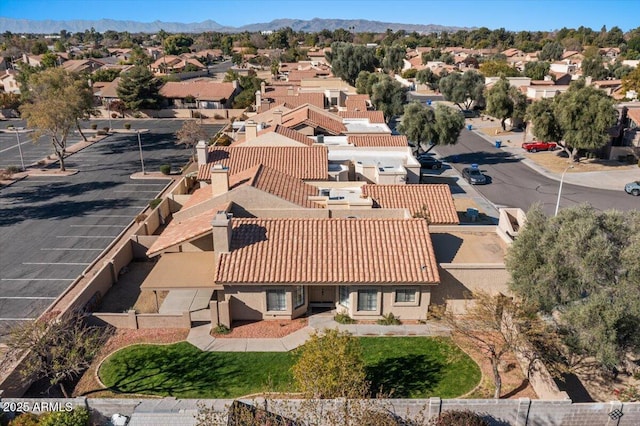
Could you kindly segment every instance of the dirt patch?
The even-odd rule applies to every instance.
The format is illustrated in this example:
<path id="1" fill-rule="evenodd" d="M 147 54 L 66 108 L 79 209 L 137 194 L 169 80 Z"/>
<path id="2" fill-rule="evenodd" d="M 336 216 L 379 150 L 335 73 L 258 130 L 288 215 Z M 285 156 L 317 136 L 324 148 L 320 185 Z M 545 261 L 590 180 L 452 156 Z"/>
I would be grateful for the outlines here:
<path id="1" fill-rule="evenodd" d="M 454 204 L 457 212 L 458 218 L 461 224 L 467 224 L 472 223 L 480 225 L 483 224 L 491 224 L 493 223 L 490 217 L 488 217 L 485 211 L 475 203 L 472 199 L 466 198 L 454 198 Z M 479 214 L 477 219 L 473 223 L 470 217 L 467 216 L 467 208 L 474 208 L 478 210 Z"/>
<path id="2" fill-rule="evenodd" d="M 534 153 L 523 153 L 527 158 L 542 167 L 553 173 L 561 174 L 571 164 L 573 168 L 568 169 L 566 173 L 576 173 L 600 171 L 623 170 L 630 170 L 637 169 L 637 165 L 630 165 L 612 160 L 586 159 L 581 159 L 578 163 L 562 156 L 564 151 L 558 150 L 550 151 Z"/>
<path id="3" fill-rule="evenodd" d="M 133 309 L 138 313 L 157 313 L 156 302 L 156 297 L 153 291 L 146 290 L 142 291 L 140 288 L 141 284 L 155 266 L 155 262 L 131 262 L 128 266 L 121 271 L 117 282 L 108 292 L 103 299 L 99 311 L 100 312 L 120 313 Z M 168 293 L 164 291 L 157 292 L 159 307 Z"/>
<path id="4" fill-rule="evenodd" d="M 524 397 L 535 399 L 539 398 L 522 371 L 514 355 L 510 353 L 503 358 L 503 368 L 501 372 L 502 386 L 501 399 L 516 399 Z M 471 340 L 458 335 L 452 336 L 454 342 L 461 348 L 479 365 L 482 372 L 482 377 L 480 385 L 473 391 L 464 397 L 475 399 L 488 399 L 493 398 L 495 387 L 493 381 L 493 375 L 491 366 L 489 361 L 478 349 Z"/>
<path id="5" fill-rule="evenodd" d="M 212 335 L 217 338 L 280 338 L 299 330 L 307 326 L 308 322 L 307 318 L 299 318 L 292 320 L 268 320 L 249 322 L 251 321 L 239 321 L 232 324 L 231 332 L 224 334 L 219 334 L 212 331 Z"/>
<path id="6" fill-rule="evenodd" d="M 83 375 L 74 389 L 73 396 L 85 396 L 94 398 L 105 397 L 127 397 L 126 395 L 116 394 L 108 390 L 103 389 L 96 378 L 98 367 L 106 357 L 118 349 L 134 344 L 144 343 L 163 344 L 168 344 L 180 342 L 186 340 L 189 330 L 181 329 L 156 329 L 134 330 L 119 329 L 106 343 L 90 367 Z"/>

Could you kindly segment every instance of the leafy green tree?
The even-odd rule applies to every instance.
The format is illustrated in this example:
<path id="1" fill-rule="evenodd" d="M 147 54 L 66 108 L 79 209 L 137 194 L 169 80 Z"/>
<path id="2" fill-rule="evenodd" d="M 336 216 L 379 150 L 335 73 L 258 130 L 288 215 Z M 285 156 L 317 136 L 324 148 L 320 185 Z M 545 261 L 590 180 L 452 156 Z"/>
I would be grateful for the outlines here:
<path id="1" fill-rule="evenodd" d="M 372 88 L 372 92 L 370 96 L 372 104 L 377 108 L 375 109 L 382 111 L 387 119 L 388 121 L 394 116 L 402 114 L 403 110 L 403 106 L 406 102 L 406 89 L 397 81 L 391 78 L 387 75 L 383 75 L 384 77 L 377 83 L 373 84 Z"/>
<path id="2" fill-rule="evenodd" d="M 375 72 L 361 71 L 358 75 L 355 86 L 357 94 L 368 94 L 371 96 L 373 92 L 373 85 L 380 82 L 388 77 L 384 74 Z"/>
<path id="3" fill-rule="evenodd" d="M 57 52 L 66 52 L 66 49 L 63 42 L 60 40 L 56 40 L 56 41 L 54 44 L 54 50 Z"/>
<path id="4" fill-rule="evenodd" d="M 592 77 L 593 80 L 601 80 L 606 79 L 609 75 L 609 71 L 603 64 L 601 55 L 596 56 L 586 57 L 582 62 L 582 67 L 583 76 L 588 77 Z"/>
<path id="5" fill-rule="evenodd" d="M 93 94 L 86 79 L 70 73 L 60 68 L 50 68 L 39 73 L 33 74 L 27 83 L 28 91 L 24 94 L 27 100 L 20 108 L 21 114 L 27 121 L 27 125 L 36 129 L 33 135 L 34 140 L 42 136 L 48 136 L 59 162 L 61 171 L 65 170 L 64 159 L 68 135 L 72 127 L 78 123 L 78 119 L 85 118 L 92 108 Z"/>
<path id="6" fill-rule="evenodd" d="M 91 74 L 91 79 L 95 82 L 111 82 L 120 75 L 121 69 L 106 68 L 102 68 L 97 70 Z"/>
<path id="7" fill-rule="evenodd" d="M 550 68 L 550 63 L 543 61 L 536 61 L 534 62 L 527 62 L 524 67 L 523 74 L 533 80 L 543 80 L 545 76 L 549 74 Z"/>
<path id="8" fill-rule="evenodd" d="M 105 328 L 86 325 L 84 316 L 79 313 L 67 313 L 60 317 L 51 316 L 47 318 L 23 323 L 11 330 L 7 344 L 11 352 L 18 356 L 28 351 L 30 355 L 26 358 L 21 372 L 25 377 L 48 380 L 51 386 L 59 386 L 65 397 L 69 397 L 64 384 L 78 378 L 89 366 L 111 333 Z"/>
<path id="9" fill-rule="evenodd" d="M 640 94 L 640 67 L 636 67 L 634 70 L 622 78 L 622 86 L 623 90 L 628 91 L 635 91 Z"/>
<path id="10" fill-rule="evenodd" d="M 578 356 L 593 356 L 607 369 L 625 365 L 625 354 L 640 350 L 640 337 L 636 331 L 640 325 L 640 304 L 638 298 L 640 271 L 637 260 L 640 250 L 640 213 L 636 211 L 627 212 L 611 211 L 600 212 L 587 205 L 563 209 L 556 217 L 547 218 L 538 205 L 527 212 L 527 221 L 509 250 L 506 259 L 506 265 L 511 275 L 510 287 L 525 303 L 537 306 L 544 313 L 555 313 L 569 351 Z"/>
<path id="11" fill-rule="evenodd" d="M 403 60 L 405 56 L 405 49 L 400 46 L 396 45 L 385 47 L 384 52 L 384 56 L 382 60 L 382 67 L 386 72 L 390 72 L 399 73 L 403 66 Z"/>
<path id="12" fill-rule="evenodd" d="M 511 86 L 505 77 L 501 77 L 487 92 L 486 99 L 487 106 L 486 110 L 488 114 L 500 119 L 503 132 L 506 128 L 505 123 L 507 119 L 523 119 L 526 111 L 526 97 L 515 87 Z"/>
<path id="13" fill-rule="evenodd" d="M 335 42 L 331 44 L 331 52 L 328 54 L 332 69 L 334 75 L 343 79 L 351 85 L 355 85 L 356 80 L 360 71 L 366 71 L 370 72 L 374 71 L 377 61 L 374 54 L 374 50 L 361 45 L 354 45 L 349 43 Z"/>
<path id="14" fill-rule="evenodd" d="M 58 64 L 58 57 L 55 53 L 51 52 L 45 52 L 41 57 L 41 64 L 42 68 L 52 68 L 57 66 Z"/>
<path id="15" fill-rule="evenodd" d="M 563 45 L 557 42 L 551 42 L 544 45 L 541 50 L 540 54 L 538 56 L 539 60 L 544 61 L 555 61 L 560 59 L 564 53 L 564 49 Z"/>
<path id="16" fill-rule="evenodd" d="M 445 99 L 454 103 L 462 110 L 470 110 L 475 101 L 476 104 L 484 104 L 484 95 L 485 79 L 481 74 L 475 71 L 469 70 L 462 74 L 458 73 L 452 73 L 440 79 L 439 84 L 439 88 Z"/>
<path id="17" fill-rule="evenodd" d="M 297 361 L 292 369 L 294 378 L 298 388 L 307 398 L 361 398 L 369 393 L 369 382 L 367 384 L 362 349 L 357 339 L 347 332 L 341 332 L 336 329 L 325 329 L 322 333 L 313 333 L 305 345 L 296 350 Z"/>
<path id="18" fill-rule="evenodd" d="M 88 410 L 83 407 L 75 407 L 72 411 L 66 412 L 63 411 L 59 412 L 49 412 L 41 415 L 38 425 L 41 426 L 90 426 L 90 415 Z"/>
<path id="19" fill-rule="evenodd" d="M 584 80 L 572 83 L 568 91 L 557 97 L 554 107 L 554 111 L 563 133 L 565 147 L 571 147 L 573 159 L 578 159 L 578 149 L 598 149 L 605 145 L 609 140 L 608 130 L 616 123 L 618 113 L 611 98 L 603 91 L 590 86 L 585 86 Z"/>
<path id="20" fill-rule="evenodd" d="M 440 74 L 436 74 L 430 68 L 425 68 L 425 69 L 418 71 L 416 75 L 416 81 L 422 84 L 427 84 L 430 89 L 435 91 L 439 89 L 439 83 L 440 79 L 448 75 L 448 71 L 447 73 L 446 70 L 442 70 Z"/>
<path id="21" fill-rule="evenodd" d="M 408 140 L 415 143 L 419 148 L 423 144 L 429 144 L 428 152 L 436 146 L 441 145 L 450 145 L 456 143 L 459 135 L 464 126 L 464 119 L 462 115 L 448 107 L 439 104 L 435 109 L 429 107 L 425 107 L 417 102 L 411 102 L 404 107 L 404 113 L 402 121 L 398 128 L 399 132 L 407 136 Z"/>
<path id="22" fill-rule="evenodd" d="M 135 66 L 122 75 L 117 90 L 118 97 L 125 103 L 127 109 L 135 111 L 146 108 L 154 109 L 159 107 L 161 98 L 159 92 L 162 82 L 154 76 L 148 68 L 140 66 Z"/>
<path id="23" fill-rule="evenodd" d="M 544 98 L 532 103 L 527 109 L 526 120 L 531 122 L 533 126 L 532 134 L 539 140 L 558 142 L 562 140 L 563 136 L 563 131 L 560 124 L 557 119 L 554 109 L 554 101 L 549 98 Z"/>
<path id="24" fill-rule="evenodd" d="M 40 55 L 45 53 L 48 52 L 48 48 L 46 42 L 42 40 L 38 40 L 36 41 L 35 41 L 31 48 L 31 53 L 34 55 Z"/>
<path id="25" fill-rule="evenodd" d="M 19 94 L 4 92 L 0 92 L 0 109 L 12 109 L 17 110 L 21 104 L 21 98 Z"/>
<path id="26" fill-rule="evenodd" d="M 164 39 L 163 44 L 165 50 L 165 54 L 170 55 L 178 55 L 184 53 L 189 53 L 191 46 L 194 42 L 193 38 L 180 34 L 168 36 Z"/>
<path id="27" fill-rule="evenodd" d="M 503 76 L 506 77 L 516 77 L 521 75 L 519 71 L 510 65 L 505 61 L 488 61 L 481 64 L 479 68 L 480 73 L 487 77 Z"/>

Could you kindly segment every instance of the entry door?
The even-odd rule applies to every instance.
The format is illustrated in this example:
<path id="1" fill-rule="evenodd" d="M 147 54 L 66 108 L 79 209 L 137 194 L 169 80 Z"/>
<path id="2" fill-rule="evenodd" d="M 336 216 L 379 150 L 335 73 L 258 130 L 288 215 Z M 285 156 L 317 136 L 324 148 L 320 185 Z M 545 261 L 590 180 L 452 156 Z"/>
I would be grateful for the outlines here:
<path id="1" fill-rule="evenodd" d="M 310 289 L 309 294 L 310 294 L 309 299 L 310 303 L 333 303 L 335 296 L 335 287 L 329 286 L 310 286 L 309 289 Z"/>

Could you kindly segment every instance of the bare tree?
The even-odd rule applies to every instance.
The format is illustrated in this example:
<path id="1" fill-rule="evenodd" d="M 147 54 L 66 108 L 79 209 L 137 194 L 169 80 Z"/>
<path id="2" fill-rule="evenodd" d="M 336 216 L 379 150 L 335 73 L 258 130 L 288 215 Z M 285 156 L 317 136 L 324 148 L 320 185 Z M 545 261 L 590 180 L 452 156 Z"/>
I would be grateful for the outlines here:
<path id="1" fill-rule="evenodd" d="M 192 152 L 192 157 L 195 161 L 196 151 L 196 144 L 201 140 L 205 140 L 209 137 L 204 129 L 197 121 L 193 120 L 189 120 L 184 122 L 182 126 L 176 133 L 177 139 L 176 144 L 180 145 L 184 145 L 191 148 Z"/>

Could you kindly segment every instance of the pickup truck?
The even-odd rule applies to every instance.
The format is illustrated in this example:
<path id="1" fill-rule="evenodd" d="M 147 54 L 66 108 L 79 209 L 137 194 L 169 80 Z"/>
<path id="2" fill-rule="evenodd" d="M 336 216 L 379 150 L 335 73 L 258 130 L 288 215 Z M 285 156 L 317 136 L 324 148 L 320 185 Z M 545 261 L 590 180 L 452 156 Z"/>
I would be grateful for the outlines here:
<path id="1" fill-rule="evenodd" d="M 533 142 L 523 143 L 522 148 L 529 152 L 534 152 L 541 151 L 552 150 L 556 149 L 557 145 L 555 142 L 547 142 L 535 141 Z"/>

